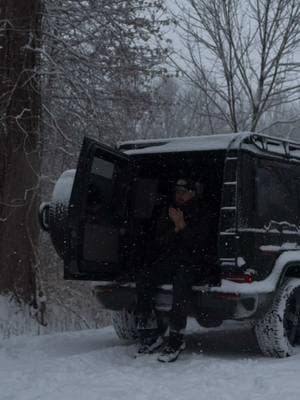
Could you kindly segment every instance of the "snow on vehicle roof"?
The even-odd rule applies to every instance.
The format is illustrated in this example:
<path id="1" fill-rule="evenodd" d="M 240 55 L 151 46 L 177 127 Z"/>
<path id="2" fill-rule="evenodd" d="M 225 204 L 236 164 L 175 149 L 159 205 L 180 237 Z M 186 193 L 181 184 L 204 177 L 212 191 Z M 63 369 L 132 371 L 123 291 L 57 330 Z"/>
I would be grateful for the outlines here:
<path id="1" fill-rule="evenodd" d="M 207 150 L 226 150 L 231 142 L 235 148 L 247 137 L 252 134 L 248 132 L 244 132 L 240 133 L 222 134 L 186 137 L 182 137 L 161 139 L 128 141 L 120 143 L 118 148 L 128 154 L 130 154 L 168 153 L 190 151 Z"/>
<path id="2" fill-rule="evenodd" d="M 300 142 L 295 142 L 288 139 L 249 132 L 238 132 L 240 133 L 221 134 L 186 137 L 179 137 L 173 138 L 140 140 L 123 142 L 118 144 L 118 149 L 129 155 L 164 153 L 186 152 L 197 151 L 207 151 L 226 150 L 230 147 L 232 149 L 238 149 L 241 145 L 245 149 L 258 152 L 268 152 L 270 155 L 300 160 Z"/>

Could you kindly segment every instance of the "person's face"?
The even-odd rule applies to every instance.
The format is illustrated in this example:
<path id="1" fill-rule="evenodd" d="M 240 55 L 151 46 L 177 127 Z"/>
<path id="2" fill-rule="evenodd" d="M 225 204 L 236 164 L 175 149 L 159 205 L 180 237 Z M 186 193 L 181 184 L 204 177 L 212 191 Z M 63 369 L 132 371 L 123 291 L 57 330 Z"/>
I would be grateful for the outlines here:
<path id="1" fill-rule="evenodd" d="M 194 191 L 189 190 L 185 190 L 177 189 L 175 193 L 175 201 L 177 205 L 183 205 L 191 201 L 195 196 L 195 195 Z"/>

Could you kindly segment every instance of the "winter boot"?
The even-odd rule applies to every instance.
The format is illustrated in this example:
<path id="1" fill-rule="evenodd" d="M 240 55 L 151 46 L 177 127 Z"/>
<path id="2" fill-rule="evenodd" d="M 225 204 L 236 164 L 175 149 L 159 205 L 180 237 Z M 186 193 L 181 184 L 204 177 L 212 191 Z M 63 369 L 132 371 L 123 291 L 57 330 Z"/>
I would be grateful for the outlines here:
<path id="1" fill-rule="evenodd" d="M 186 345 L 184 340 L 183 338 L 183 334 L 177 332 L 171 331 L 170 332 L 170 333 L 168 341 L 166 345 L 161 353 L 158 357 L 158 361 L 163 362 L 172 362 L 176 360 L 181 352 L 185 349 Z"/>
<path id="2" fill-rule="evenodd" d="M 141 338 L 141 342 L 136 354 L 135 357 L 136 358 L 142 355 L 151 354 L 156 350 L 163 344 L 163 340 L 162 336 L 153 335 L 147 337 Z"/>
<path id="3" fill-rule="evenodd" d="M 138 322 L 137 327 L 139 335 L 140 341 L 140 347 L 139 347 L 135 357 L 146 354 L 151 354 L 162 345 L 163 339 L 159 332 L 156 313 L 153 310 L 149 313 L 138 316 Z"/>

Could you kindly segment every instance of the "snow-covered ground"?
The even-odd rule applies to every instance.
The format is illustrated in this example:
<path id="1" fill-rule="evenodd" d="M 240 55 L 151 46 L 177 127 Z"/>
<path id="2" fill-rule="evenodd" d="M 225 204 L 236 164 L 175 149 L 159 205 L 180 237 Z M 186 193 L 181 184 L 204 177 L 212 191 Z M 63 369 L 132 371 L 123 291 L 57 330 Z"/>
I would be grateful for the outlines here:
<path id="1" fill-rule="evenodd" d="M 145 400 L 199 400 L 203 399 L 230 400 L 260 399 L 269 400 L 298 400 L 300 395 L 300 353 L 293 357 L 285 359 L 273 359 L 265 358 L 260 355 L 253 337 L 248 329 L 239 329 L 229 326 L 213 330 L 200 330 L 193 322 L 189 324 L 187 336 L 188 348 L 175 363 L 162 364 L 157 361 L 155 354 L 134 359 L 136 344 L 123 343 L 117 338 L 112 327 L 95 330 L 30 337 L 26 336 L 13 337 L 0 341 L 0 400 L 80 400 L 84 399 L 93 400 Z"/>

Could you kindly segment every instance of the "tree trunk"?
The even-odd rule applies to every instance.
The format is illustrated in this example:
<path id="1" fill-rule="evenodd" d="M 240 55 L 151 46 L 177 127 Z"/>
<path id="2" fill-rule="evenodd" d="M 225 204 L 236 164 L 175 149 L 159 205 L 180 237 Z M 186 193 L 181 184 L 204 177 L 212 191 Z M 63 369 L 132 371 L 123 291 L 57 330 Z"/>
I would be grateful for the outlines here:
<path id="1" fill-rule="evenodd" d="M 37 73 L 38 59 L 36 49 L 39 45 L 41 26 L 41 7 L 40 0 L 0 0 L 0 278 L 0 293 L 11 292 L 15 294 L 17 298 L 29 303 L 35 299 L 36 285 L 35 273 L 37 264 L 36 250 L 39 232 L 37 216 L 39 198 L 38 194 L 40 162 L 39 135 L 41 106 L 39 80 Z"/>

